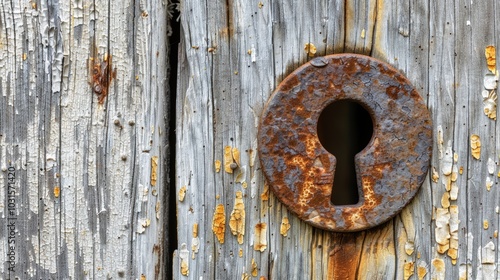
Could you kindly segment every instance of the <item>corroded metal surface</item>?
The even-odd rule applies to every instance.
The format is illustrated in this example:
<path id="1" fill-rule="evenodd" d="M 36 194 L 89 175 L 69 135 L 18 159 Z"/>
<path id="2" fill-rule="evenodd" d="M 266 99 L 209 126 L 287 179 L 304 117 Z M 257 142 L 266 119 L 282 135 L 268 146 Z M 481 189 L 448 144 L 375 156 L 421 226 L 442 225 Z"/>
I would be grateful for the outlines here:
<path id="1" fill-rule="evenodd" d="M 272 190 L 287 208 L 309 224 L 327 230 L 342 232 L 363 230 L 383 223 L 398 213 L 414 196 L 425 178 L 429 166 L 432 142 L 432 125 L 429 111 L 419 94 L 405 77 L 389 65 L 366 56 L 351 54 L 337 54 L 313 59 L 289 75 L 278 87 L 269 100 L 264 110 L 259 129 L 259 154 L 263 170 Z M 360 199 L 358 204 L 337 206 L 330 203 L 336 160 L 321 144 L 317 135 L 317 125 L 320 114 L 327 105 L 343 99 L 359 102 L 369 112 L 373 121 L 373 136 L 367 147 L 355 156 L 356 170 Z"/>

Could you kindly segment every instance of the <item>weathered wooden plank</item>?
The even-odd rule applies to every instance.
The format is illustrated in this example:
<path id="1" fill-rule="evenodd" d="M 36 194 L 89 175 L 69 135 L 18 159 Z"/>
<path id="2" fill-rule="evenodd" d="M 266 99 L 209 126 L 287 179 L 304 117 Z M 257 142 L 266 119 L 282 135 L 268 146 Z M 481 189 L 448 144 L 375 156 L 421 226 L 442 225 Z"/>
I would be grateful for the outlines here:
<path id="1" fill-rule="evenodd" d="M 9 272 L 9 265 L 0 266 L 1 278 L 75 279 L 134 278 L 160 279 L 165 278 L 167 242 L 165 233 L 169 225 L 166 221 L 168 186 L 168 111 L 167 6 L 161 1 L 120 1 L 77 1 L 5 2 L 0 3 L 0 93 L 0 145 L 1 185 L 6 191 L 0 193 L 1 224 L 8 224 L 10 216 L 8 200 L 9 166 L 16 169 L 14 205 L 15 230 L 12 235 L 3 226 L 0 232 L 2 260 L 7 260 L 9 240 L 15 240 L 13 267 Z M 93 70 L 95 65 L 101 65 L 102 71 L 107 63 L 109 72 L 116 70 L 102 103 L 94 92 Z"/>
<path id="2" fill-rule="evenodd" d="M 483 78 L 488 72 L 484 55 L 485 46 L 496 44 L 495 30 L 496 26 L 495 2 L 471 3 L 464 1 L 425 2 L 419 1 L 315 1 L 311 2 L 277 1 L 250 3 L 246 1 L 206 2 L 184 1 L 181 13 L 183 30 L 182 72 L 179 76 L 177 143 L 178 160 L 176 189 L 189 186 L 186 201 L 178 202 L 179 228 L 179 246 L 188 256 L 192 256 L 192 223 L 199 223 L 199 253 L 186 260 L 191 278 L 232 279 L 252 275 L 252 260 L 256 260 L 259 275 L 277 280 L 284 275 L 293 279 L 332 279 L 357 276 L 361 279 L 445 279 L 497 277 L 497 272 L 488 272 L 497 262 L 494 252 L 498 245 L 495 235 L 499 221 L 495 208 L 498 204 L 498 129 L 495 122 L 484 115 L 482 102 Z M 263 105 L 279 82 L 293 70 L 311 57 L 345 51 L 367 54 L 392 64 L 409 78 L 427 102 L 433 118 L 435 143 L 430 173 L 421 190 L 407 208 L 391 222 L 366 232 L 355 234 L 334 234 L 314 229 L 300 221 L 285 209 L 272 194 L 259 196 L 267 190 L 260 171 L 258 158 L 250 169 L 254 154 L 243 151 L 255 151 L 256 125 Z M 230 232 L 229 222 L 237 191 L 242 191 L 246 215 L 243 245 Z M 222 245 L 212 233 L 212 219 L 217 204 L 225 205 L 225 241 Z M 232 174 L 225 172 L 223 159 L 225 146 L 237 147 L 241 152 L 241 163 Z M 255 225 L 266 222 L 267 248 L 261 252 L 253 250 Z M 481 159 L 472 159 L 470 147 L 470 134 L 478 134 L 482 141 Z M 285 237 L 279 233 L 284 217 L 291 226 Z M 237 175 L 244 169 L 247 188 L 237 182 Z M 181 279 L 182 256 L 178 266 L 174 267 L 174 278 Z M 304 51 L 304 44 L 312 43 L 316 48 L 315 54 Z M 221 159 L 223 167 L 216 173 L 213 163 Z M 493 184 L 490 190 L 486 189 L 487 180 Z M 484 229 L 484 220 L 488 220 L 489 227 Z"/>
<path id="3" fill-rule="evenodd" d="M 495 134 L 496 128 L 495 121 L 488 119 L 482 111 L 483 107 L 482 97 L 479 93 L 484 89 L 483 84 L 484 76 L 489 72 L 486 64 L 485 53 L 485 47 L 494 44 L 495 37 L 498 32 L 495 28 L 495 17 L 493 11 L 495 7 L 494 2 L 482 2 L 480 3 L 471 3 L 467 8 L 470 19 L 470 42 L 473 42 L 468 54 L 462 59 L 468 63 L 467 68 L 468 76 L 467 83 L 469 107 L 469 140 L 474 133 L 481 138 L 481 153 L 479 159 L 468 156 L 468 209 L 469 213 L 475 213 L 475 219 L 471 219 L 467 225 L 468 233 L 472 233 L 474 239 L 472 251 L 477 259 L 473 261 L 472 276 L 477 279 L 497 278 L 496 258 L 493 252 L 498 246 L 498 238 L 493 238 L 494 230 L 498 230 L 498 215 L 494 210 L 498 203 L 498 188 L 492 188 L 485 186 L 490 178 L 492 185 L 499 178 L 488 172 L 488 159 L 498 162 L 499 152 L 496 148 L 496 142 L 499 135 Z M 497 170 L 495 163 L 495 171 Z"/>

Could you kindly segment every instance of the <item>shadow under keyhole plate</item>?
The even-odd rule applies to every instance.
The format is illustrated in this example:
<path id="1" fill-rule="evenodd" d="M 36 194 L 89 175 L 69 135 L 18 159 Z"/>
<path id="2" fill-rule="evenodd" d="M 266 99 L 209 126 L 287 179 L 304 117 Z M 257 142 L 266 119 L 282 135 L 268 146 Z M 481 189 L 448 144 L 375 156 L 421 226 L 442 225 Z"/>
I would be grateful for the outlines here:
<path id="1" fill-rule="evenodd" d="M 349 232 L 367 229 L 386 222 L 411 201 L 425 178 L 429 167 L 432 147 L 432 123 L 429 112 L 422 98 L 406 78 L 391 66 L 367 56 L 352 54 L 338 54 L 316 58 L 300 67 L 283 80 L 269 100 L 264 109 L 258 133 L 258 147 L 262 168 L 272 191 L 287 208 L 301 219 L 316 227 L 337 232 Z M 323 148 L 317 136 L 317 123 L 322 110 L 333 102 L 345 99 L 351 100 L 363 105 L 373 119 L 373 136 L 366 148 L 356 155 L 355 161 L 360 199 L 358 204 L 336 206 L 330 202 L 336 161 L 335 157 Z"/>

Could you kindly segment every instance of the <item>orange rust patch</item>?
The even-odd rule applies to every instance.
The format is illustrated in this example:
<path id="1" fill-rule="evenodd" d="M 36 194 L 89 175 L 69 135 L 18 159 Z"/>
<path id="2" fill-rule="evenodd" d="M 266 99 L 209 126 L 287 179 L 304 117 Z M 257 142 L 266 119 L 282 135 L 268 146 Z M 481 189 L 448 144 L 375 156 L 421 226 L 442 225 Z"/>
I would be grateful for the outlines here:
<path id="1" fill-rule="evenodd" d="M 101 63 L 98 57 L 91 58 L 92 64 L 92 74 L 91 72 L 92 80 L 91 85 L 94 92 L 99 96 L 98 100 L 99 104 L 103 104 L 109 90 L 109 87 L 113 79 L 116 78 L 116 69 L 117 68 L 113 69 L 112 64 L 112 55 L 105 55 L 103 60 Z"/>

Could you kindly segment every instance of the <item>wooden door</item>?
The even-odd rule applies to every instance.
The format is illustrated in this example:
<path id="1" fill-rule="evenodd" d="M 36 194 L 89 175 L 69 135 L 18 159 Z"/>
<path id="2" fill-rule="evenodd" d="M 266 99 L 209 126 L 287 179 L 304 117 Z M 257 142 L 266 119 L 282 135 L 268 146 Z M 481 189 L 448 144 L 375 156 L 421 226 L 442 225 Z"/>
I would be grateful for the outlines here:
<path id="1" fill-rule="evenodd" d="M 484 80 L 494 81 L 495 57 L 490 46 L 498 46 L 499 6 L 494 1 L 191 1 L 185 0 L 181 6 L 181 36 L 176 111 L 176 174 L 178 241 L 173 270 L 175 279 L 491 279 L 497 279 L 499 151 L 499 129 L 496 124 L 496 85 L 485 85 Z M 407 76 L 425 100 L 432 115 L 434 140 L 432 164 L 428 176 L 414 200 L 394 219 L 376 228 L 356 233 L 338 234 L 316 229 L 296 218 L 270 193 L 263 176 L 257 154 L 257 129 L 263 106 L 279 83 L 297 67 L 315 57 L 342 52 L 365 54 L 389 63 Z M 238 165 L 234 171 L 229 165 L 234 162 Z"/>
<path id="2" fill-rule="evenodd" d="M 167 50 L 168 20 L 167 5 L 161 1 L 92 1 L 82 0 L 60 1 L 0 1 L 0 167 L 0 261 L 0 279 L 169 279 L 165 275 L 171 266 L 166 266 L 168 252 L 167 233 L 169 224 L 165 219 L 167 211 L 168 147 L 168 54 Z"/>
<path id="3" fill-rule="evenodd" d="M 500 10 L 496 1 L 391 1 L 373 0 L 335 1 L 213 0 L 148 1 L 29 0 L 0 2 L 0 182 L 0 254 L 2 279 L 326 279 L 498 279 L 499 178 L 500 128 L 496 126 L 497 99 L 495 46 L 499 45 Z M 257 128 L 264 105 L 275 88 L 289 73 L 314 57 L 345 52 L 369 55 L 390 64 L 406 75 L 424 98 L 433 118 L 434 147 L 430 173 L 414 200 L 396 218 L 376 228 L 356 233 L 340 234 L 316 229 L 296 218 L 276 198 L 265 183 L 257 153 Z M 180 36 L 179 51 L 169 63 L 169 34 Z M 175 95 L 168 92 L 170 69 L 177 69 Z M 168 21 L 180 9 L 180 30 Z M 175 120 L 175 127 L 169 127 L 169 120 Z"/>

